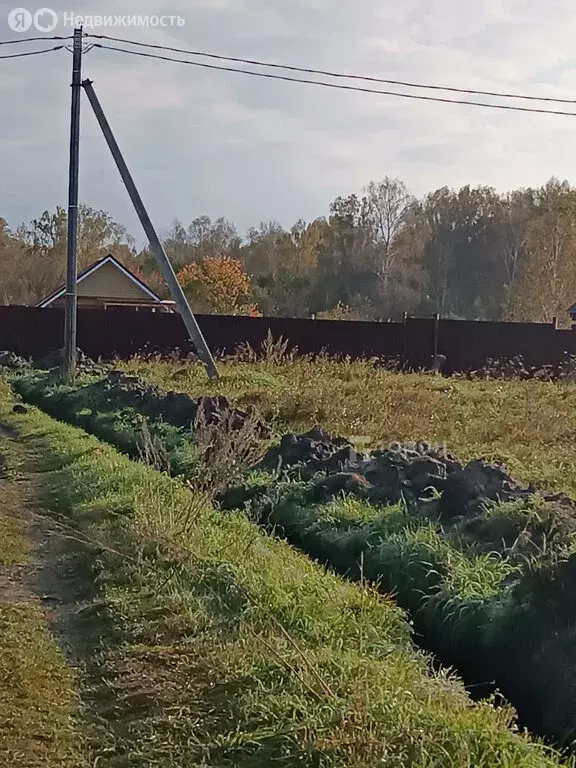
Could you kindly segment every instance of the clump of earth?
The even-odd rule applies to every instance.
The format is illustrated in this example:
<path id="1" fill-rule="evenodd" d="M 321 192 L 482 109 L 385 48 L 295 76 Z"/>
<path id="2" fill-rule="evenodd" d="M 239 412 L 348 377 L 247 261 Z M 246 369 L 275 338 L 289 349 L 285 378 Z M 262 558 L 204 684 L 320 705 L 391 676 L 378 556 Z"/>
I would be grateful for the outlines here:
<path id="1" fill-rule="evenodd" d="M 479 459 L 463 463 L 443 447 L 434 446 L 424 441 L 409 443 L 393 443 L 386 447 L 368 452 L 358 451 L 350 441 L 316 427 L 307 433 L 283 435 L 279 445 L 268 451 L 259 467 L 286 479 L 308 482 L 307 498 L 310 503 L 325 503 L 344 493 L 356 497 L 374 505 L 392 505 L 403 501 L 416 513 L 421 512 L 447 526 L 458 526 L 462 533 L 490 546 L 511 547 L 518 538 L 532 538 L 534 545 L 553 536 L 567 541 L 576 530 L 576 502 L 564 494 L 537 492 L 533 486 L 520 483 L 503 466 Z M 244 485 L 231 488 L 218 497 L 222 509 L 240 508 L 251 500 L 267 493 L 268 487 Z M 528 527 L 526 514 L 489 515 L 485 512 L 496 504 L 519 502 L 521 506 L 530 504 L 538 496 L 538 515 L 531 517 Z"/>

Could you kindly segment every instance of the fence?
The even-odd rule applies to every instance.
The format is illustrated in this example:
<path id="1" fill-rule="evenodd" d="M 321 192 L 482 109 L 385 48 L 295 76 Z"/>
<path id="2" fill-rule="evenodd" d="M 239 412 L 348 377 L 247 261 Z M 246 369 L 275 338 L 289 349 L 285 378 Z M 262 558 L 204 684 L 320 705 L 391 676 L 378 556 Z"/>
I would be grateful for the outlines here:
<path id="1" fill-rule="evenodd" d="M 232 353 L 243 341 L 258 349 L 269 333 L 275 338 L 284 337 L 303 354 L 316 354 L 323 352 L 355 358 L 380 357 L 397 359 L 408 368 L 428 367 L 435 352 L 446 357 L 445 373 L 477 369 L 489 358 L 509 358 L 521 354 L 528 365 L 557 365 L 568 355 L 576 355 L 576 332 L 555 330 L 555 325 L 441 320 L 430 318 L 407 318 L 403 321 L 385 323 L 276 318 L 259 318 L 201 315 L 196 317 L 211 349 L 218 353 Z M 129 308 L 119 307 L 105 309 L 81 309 L 78 314 L 78 346 L 93 359 L 127 358 L 140 352 L 167 353 L 178 349 L 185 353 L 193 350 L 179 314 L 138 312 Z M 0 349 L 10 350 L 22 356 L 38 358 L 63 345 L 64 310 L 0 305 Z"/>

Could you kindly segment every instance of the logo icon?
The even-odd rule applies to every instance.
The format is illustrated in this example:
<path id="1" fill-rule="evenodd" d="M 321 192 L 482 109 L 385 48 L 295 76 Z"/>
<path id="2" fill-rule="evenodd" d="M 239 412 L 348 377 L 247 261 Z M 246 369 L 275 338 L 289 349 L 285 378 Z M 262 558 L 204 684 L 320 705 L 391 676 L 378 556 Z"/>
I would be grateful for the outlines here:
<path id="1" fill-rule="evenodd" d="M 8 16 L 8 24 L 11 30 L 15 32 L 26 32 L 31 28 L 33 21 L 32 14 L 27 9 L 21 8 L 16 8 L 11 11 Z"/>
<path id="2" fill-rule="evenodd" d="M 34 25 L 38 31 L 48 33 L 53 31 L 58 26 L 58 14 L 53 10 L 49 8 L 42 8 L 34 13 Z"/>

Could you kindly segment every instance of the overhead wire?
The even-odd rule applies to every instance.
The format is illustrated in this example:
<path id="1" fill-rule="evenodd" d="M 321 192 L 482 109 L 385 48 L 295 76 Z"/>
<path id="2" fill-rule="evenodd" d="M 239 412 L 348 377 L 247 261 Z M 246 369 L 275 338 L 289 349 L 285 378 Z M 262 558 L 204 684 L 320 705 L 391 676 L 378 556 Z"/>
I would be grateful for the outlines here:
<path id="1" fill-rule="evenodd" d="M 85 49 L 86 53 L 94 47 L 143 57 L 184 64 L 212 70 L 237 73 L 255 77 L 313 85 L 332 89 L 352 91 L 423 101 L 471 106 L 502 110 L 576 117 L 576 112 L 481 102 L 467 99 L 454 99 L 443 97 L 409 93 L 301 78 L 212 64 L 139 51 L 96 43 L 92 43 Z M 572 104 L 576 104 L 576 99 L 568 99 L 462 88 L 418 83 L 322 70 L 268 62 L 258 60 L 183 49 L 104 35 L 84 34 L 86 38 L 107 40 L 152 49 L 239 63 L 245 63 L 250 65 L 325 76 L 334 78 L 396 85 L 403 87 L 439 90 L 501 98 Z M 45 40 L 70 40 L 72 36 L 40 36 L 0 41 L 0 45 L 14 44 Z M 0 59 L 18 58 L 52 52 L 67 47 L 60 45 L 49 48 L 12 54 L 0 55 Z"/>
<path id="2" fill-rule="evenodd" d="M 71 39 L 74 37 L 69 35 L 70 36 L 39 36 L 27 38 L 20 38 L 8 40 L 4 40 L 0 41 L 0 45 L 7 45 L 18 44 L 36 41 L 61 40 L 66 40 Z"/>
<path id="3" fill-rule="evenodd" d="M 378 77 L 337 72 L 326 70 L 309 68 L 292 65 L 275 63 L 254 59 L 230 56 L 201 51 L 185 49 L 149 43 L 104 35 L 86 34 L 85 37 L 100 39 L 152 49 L 239 63 L 268 68 L 280 69 L 308 74 L 320 75 L 335 78 L 371 82 L 410 88 L 438 90 L 466 94 L 512 99 L 572 104 L 576 104 L 576 99 L 540 96 L 466 88 L 414 82 L 382 78 Z"/>
<path id="4" fill-rule="evenodd" d="M 0 59 L 10 59 L 36 55 L 48 53 L 54 51 L 60 50 L 65 48 L 64 44 L 50 48 L 23 52 L 11 54 L 4 54 L 0 55 Z"/>
<path id="5" fill-rule="evenodd" d="M 389 96 L 414 100 L 450 104 L 456 104 L 500 110 L 576 117 L 576 112 L 535 108 L 502 104 L 488 103 L 469 100 L 448 98 L 378 89 L 300 78 L 296 78 L 286 75 L 275 74 L 255 71 L 239 68 L 211 64 L 138 51 L 96 43 L 93 48 L 114 51 L 136 56 L 182 64 L 212 70 L 237 73 L 260 78 L 313 85 L 333 89 Z"/>

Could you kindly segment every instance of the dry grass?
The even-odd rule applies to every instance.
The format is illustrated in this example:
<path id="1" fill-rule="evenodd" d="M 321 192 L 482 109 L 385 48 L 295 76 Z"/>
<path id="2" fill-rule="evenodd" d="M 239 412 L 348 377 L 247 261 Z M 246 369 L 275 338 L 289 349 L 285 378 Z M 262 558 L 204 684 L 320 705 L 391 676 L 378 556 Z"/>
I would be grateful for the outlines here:
<path id="1" fill-rule="evenodd" d="M 369 363 L 356 363 L 327 360 L 289 360 L 285 363 L 224 361 L 220 363 L 221 380 L 218 384 L 209 383 L 200 365 L 165 362 L 150 362 L 134 359 L 121 367 L 167 389 L 176 389 L 192 395 L 223 394 L 238 406 L 257 405 L 279 430 L 305 430 L 317 423 L 332 431 L 354 439 L 360 444 L 373 445 L 384 441 L 421 439 L 444 444 L 464 459 L 481 456 L 504 461 L 520 479 L 576 495 L 576 384 L 533 381 L 468 381 L 421 374 L 400 374 L 378 369 Z"/>
<path id="2" fill-rule="evenodd" d="M 194 441 L 198 454 L 198 460 L 190 479 L 190 484 L 195 490 L 215 495 L 244 476 L 247 470 L 256 464 L 263 457 L 265 450 L 259 437 L 259 421 L 255 414 L 251 414 L 239 425 L 234 425 L 234 414 L 223 412 L 217 414 L 217 418 L 210 424 L 206 417 L 204 411 L 200 410 L 194 424 Z"/>
<path id="3" fill-rule="evenodd" d="M 6 568 L 21 564 L 25 559 L 29 550 L 29 543 L 26 538 L 22 520 L 10 513 L 14 508 L 17 498 L 15 491 L 0 479 L 0 568 Z"/>
<path id="4" fill-rule="evenodd" d="M 61 768 L 79 765 L 70 718 L 74 700 L 70 674 L 46 627 L 42 610 L 32 603 L 0 603 L 0 765 L 12 768 Z"/>

